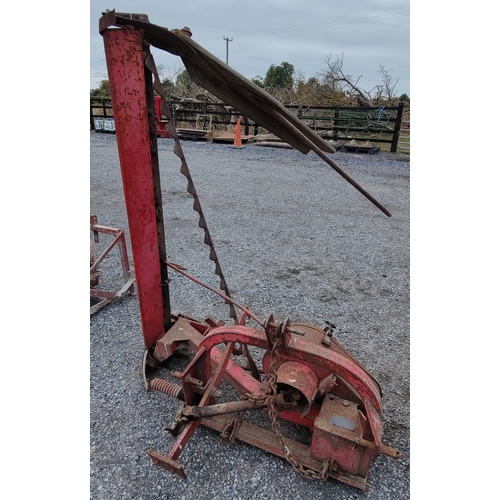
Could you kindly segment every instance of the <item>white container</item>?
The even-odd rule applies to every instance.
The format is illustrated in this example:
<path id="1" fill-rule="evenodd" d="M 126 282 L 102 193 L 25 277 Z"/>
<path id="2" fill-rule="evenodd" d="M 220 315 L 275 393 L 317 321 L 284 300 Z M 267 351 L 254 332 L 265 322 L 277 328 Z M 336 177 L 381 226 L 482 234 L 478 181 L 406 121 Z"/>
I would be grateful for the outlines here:
<path id="1" fill-rule="evenodd" d="M 104 120 L 104 130 L 108 132 L 114 132 L 116 131 L 115 128 L 114 118 L 106 118 L 108 119 Z"/>

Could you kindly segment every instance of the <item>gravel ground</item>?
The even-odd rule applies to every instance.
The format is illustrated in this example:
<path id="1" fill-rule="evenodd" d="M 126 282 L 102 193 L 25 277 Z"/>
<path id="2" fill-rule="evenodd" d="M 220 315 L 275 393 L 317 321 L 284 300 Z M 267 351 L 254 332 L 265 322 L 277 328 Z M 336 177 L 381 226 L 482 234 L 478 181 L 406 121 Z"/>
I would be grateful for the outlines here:
<path id="1" fill-rule="evenodd" d="M 180 403 L 171 397 L 144 388 L 139 369 L 143 350 L 137 295 L 127 295 L 111 303 L 90 318 L 90 498 L 95 499 L 281 499 L 405 499 L 410 497 L 410 365 L 409 298 L 410 162 L 406 156 L 381 153 L 374 155 L 336 153 L 333 158 L 341 167 L 391 211 L 391 219 L 385 216 L 313 153 L 306 156 L 292 150 L 248 146 L 240 150 L 221 144 L 183 141 L 183 147 L 231 295 L 263 319 L 273 312 L 276 319 L 310 323 L 323 328 L 325 318 L 338 326 L 337 338 L 379 381 L 383 390 L 384 443 L 403 451 L 399 461 L 380 455 L 371 465 L 366 493 L 331 479 L 324 483 L 307 481 L 284 460 L 241 442 L 226 446 L 216 432 L 200 426 L 179 459 L 188 475 L 187 482 L 153 465 L 146 451 L 152 449 L 167 454 L 175 440 L 164 428 L 170 426 Z M 186 267 L 190 273 L 218 289 L 218 282 L 198 221 L 170 139 L 158 139 L 168 259 Z M 125 229 L 128 243 L 128 229 L 115 136 L 90 132 L 90 215 L 97 215 L 100 224 Z M 172 310 L 199 319 L 209 316 L 230 322 L 227 307 L 218 297 L 180 276 L 170 273 Z M 119 288 L 122 283 L 118 254 L 105 259 L 101 286 Z M 102 238 L 97 251 L 107 242 Z M 302 428 L 289 431 L 300 435 Z"/>

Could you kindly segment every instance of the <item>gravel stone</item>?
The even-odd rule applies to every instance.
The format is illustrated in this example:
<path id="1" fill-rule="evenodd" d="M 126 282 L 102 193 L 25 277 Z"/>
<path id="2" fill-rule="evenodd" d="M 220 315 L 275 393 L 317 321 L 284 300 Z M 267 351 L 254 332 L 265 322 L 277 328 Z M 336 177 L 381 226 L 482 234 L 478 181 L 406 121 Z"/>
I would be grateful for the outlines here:
<path id="1" fill-rule="evenodd" d="M 306 322 L 323 328 L 325 319 L 337 325 L 337 340 L 359 360 L 380 382 L 383 392 L 384 443 L 401 450 L 403 458 L 376 457 L 369 473 L 366 493 L 331 479 L 323 483 L 304 480 L 285 460 L 239 441 L 228 447 L 213 430 L 200 426 L 179 458 L 188 476 L 187 482 L 154 465 L 147 454 L 149 448 L 167 454 L 176 439 L 163 429 L 171 424 L 181 402 L 160 393 L 146 391 L 140 373 L 143 344 L 137 295 L 124 295 L 90 317 L 90 498 L 95 500 L 126 499 L 253 499 L 409 499 L 410 495 L 410 320 L 410 255 L 410 164 L 407 155 L 334 153 L 331 158 L 393 214 L 389 219 L 318 157 L 286 149 L 264 148 L 249 144 L 243 149 L 234 149 L 225 144 L 185 141 L 181 142 L 231 295 L 263 319 L 272 313 L 278 321 Z M 193 275 L 212 286 L 220 286 L 190 197 L 171 139 L 158 139 L 167 253 L 170 261 L 183 265 Z M 125 230 L 132 269 L 133 264 L 116 141 L 117 136 L 90 132 L 90 212 L 101 224 Z M 170 272 L 171 311 L 202 319 L 209 316 L 231 323 L 227 306 L 214 294 Z M 123 283 L 118 252 L 103 261 L 101 286 L 118 289 Z M 303 439 L 299 425 L 288 428 L 298 441 Z M 95 250 L 104 249 L 105 237 Z M 174 360 L 167 370 L 176 369 Z"/>

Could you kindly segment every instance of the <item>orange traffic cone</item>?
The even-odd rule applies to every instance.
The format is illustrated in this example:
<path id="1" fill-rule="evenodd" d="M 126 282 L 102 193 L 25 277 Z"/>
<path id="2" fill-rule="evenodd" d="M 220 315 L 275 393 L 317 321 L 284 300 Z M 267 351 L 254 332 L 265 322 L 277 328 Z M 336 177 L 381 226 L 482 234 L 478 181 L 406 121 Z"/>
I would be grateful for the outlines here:
<path id="1" fill-rule="evenodd" d="M 240 128 L 240 118 L 238 117 L 236 126 L 235 137 L 233 145 L 231 147 L 240 149 L 246 147 L 242 145 L 241 135 Z"/>

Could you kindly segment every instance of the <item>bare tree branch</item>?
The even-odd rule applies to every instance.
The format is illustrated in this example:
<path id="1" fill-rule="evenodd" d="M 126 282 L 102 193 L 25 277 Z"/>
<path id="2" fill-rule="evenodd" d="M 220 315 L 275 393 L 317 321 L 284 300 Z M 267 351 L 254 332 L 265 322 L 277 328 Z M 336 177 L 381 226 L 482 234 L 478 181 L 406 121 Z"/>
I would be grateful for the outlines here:
<path id="1" fill-rule="evenodd" d="M 333 91 L 342 91 L 358 101 L 360 105 L 371 106 L 372 102 L 370 96 L 359 88 L 359 82 L 363 76 L 360 76 L 354 81 L 351 75 L 346 75 L 343 70 L 343 54 L 339 59 L 338 55 L 334 61 L 331 53 L 322 59 L 326 65 L 326 69 L 319 73 L 323 83 L 329 85 Z"/>

